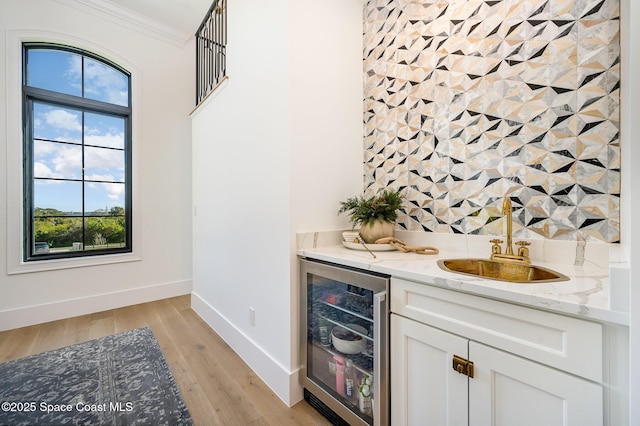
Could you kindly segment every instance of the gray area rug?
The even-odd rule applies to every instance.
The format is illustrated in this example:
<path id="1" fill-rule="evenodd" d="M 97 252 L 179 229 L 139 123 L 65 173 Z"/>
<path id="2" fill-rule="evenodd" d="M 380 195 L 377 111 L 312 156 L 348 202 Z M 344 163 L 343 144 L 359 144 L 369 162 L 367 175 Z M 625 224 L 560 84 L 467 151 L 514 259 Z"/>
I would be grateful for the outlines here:
<path id="1" fill-rule="evenodd" d="M 149 326 L 0 364 L 0 425 L 192 425 L 192 420 L 156 339 Z"/>

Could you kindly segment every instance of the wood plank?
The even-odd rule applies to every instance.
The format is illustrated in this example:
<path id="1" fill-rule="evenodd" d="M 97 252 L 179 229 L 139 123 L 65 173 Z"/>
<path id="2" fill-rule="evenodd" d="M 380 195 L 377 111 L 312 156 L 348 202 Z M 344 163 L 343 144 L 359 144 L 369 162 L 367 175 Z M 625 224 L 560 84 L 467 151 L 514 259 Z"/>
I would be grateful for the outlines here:
<path id="1" fill-rule="evenodd" d="M 59 320 L 45 323 L 40 325 L 38 334 L 32 350 L 34 354 L 52 350 L 64 347 L 63 339 L 65 328 L 65 320 Z"/>
<path id="2" fill-rule="evenodd" d="M 75 317 L 65 320 L 64 342 L 64 346 L 85 342 L 91 340 L 90 333 L 90 324 L 83 315 L 79 317 Z"/>
<path id="3" fill-rule="evenodd" d="M 107 336 L 116 333 L 115 324 L 113 316 L 113 311 L 109 310 L 89 315 L 89 335 L 90 339 L 95 339 Z"/>
<path id="4" fill-rule="evenodd" d="M 206 378 L 201 384 L 204 390 L 210 397 L 216 413 L 220 418 L 221 424 L 260 424 L 261 413 L 256 410 L 251 401 L 233 378 L 236 369 L 227 365 L 226 360 L 215 356 L 216 351 L 212 350 L 217 346 L 204 336 L 195 333 L 193 329 L 183 316 L 177 316 L 168 321 L 164 321 L 164 325 L 174 338 L 178 348 L 182 350 L 183 355 L 197 376 Z"/>
<path id="5" fill-rule="evenodd" d="M 37 353 L 149 325 L 156 337 L 196 425 L 226 425 L 230 424 L 287 426 L 310 425 L 324 426 L 331 424 L 304 401 L 291 408 L 287 407 L 247 365 L 190 307 L 190 296 L 186 295 L 38 325 L 0 332 L 0 363 Z"/>
<path id="6" fill-rule="evenodd" d="M 30 326 L 17 329 L 5 331 L 0 333 L 0 362 L 3 362 L 24 357 L 34 353 L 33 351 L 39 331 L 39 326 Z"/>
<path id="7" fill-rule="evenodd" d="M 188 361 L 184 359 L 180 350 L 171 344 L 162 344 L 161 342 L 171 342 L 171 337 L 163 327 L 154 326 L 152 329 L 156 337 L 161 345 L 161 349 L 174 376 L 195 424 L 222 424 L 205 390 L 200 384 L 198 378 L 194 373 Z"/>

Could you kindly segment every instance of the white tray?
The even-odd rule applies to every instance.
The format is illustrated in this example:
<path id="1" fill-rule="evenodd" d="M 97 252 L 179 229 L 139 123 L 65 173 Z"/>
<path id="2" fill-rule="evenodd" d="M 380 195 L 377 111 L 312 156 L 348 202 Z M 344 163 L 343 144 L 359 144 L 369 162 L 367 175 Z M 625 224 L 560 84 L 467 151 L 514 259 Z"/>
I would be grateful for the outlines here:
<path id="1" fill-rule="evenodd" d="M 374 252 L 391 251 L 396 250 L 396 248 L 389 244 L 366 244 L 366 246 L 370 251 Z M 360 243 L 357 243 L 342 241 L 343 246 L 347 248 L 357 250 L 364 251 L 368 250 Z"/>

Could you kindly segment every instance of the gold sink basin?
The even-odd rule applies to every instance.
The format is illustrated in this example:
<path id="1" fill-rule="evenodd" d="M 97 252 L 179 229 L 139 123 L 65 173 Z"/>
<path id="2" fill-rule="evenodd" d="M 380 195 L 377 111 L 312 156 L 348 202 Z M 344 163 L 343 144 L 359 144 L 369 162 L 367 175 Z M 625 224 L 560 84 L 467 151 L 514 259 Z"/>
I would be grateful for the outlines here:
<path id="1" fill-rule="evenodd" d="M 526 283 L 531 284 L 564 281 L 570 280 L 567 276 L 545 268 L 528 264 L 523 264 L 485 259 L 465 259 L 457 259 L 439 260 L 438 264 L 441 269 L 451 272 L 467 275 L 491 279 L 516 283 Z"/>

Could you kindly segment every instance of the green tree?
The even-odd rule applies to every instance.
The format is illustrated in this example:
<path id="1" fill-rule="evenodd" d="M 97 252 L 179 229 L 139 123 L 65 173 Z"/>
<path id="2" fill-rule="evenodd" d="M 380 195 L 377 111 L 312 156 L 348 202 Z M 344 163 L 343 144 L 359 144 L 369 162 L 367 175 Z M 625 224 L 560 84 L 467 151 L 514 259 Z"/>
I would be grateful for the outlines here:
<path id="1" fill-rule="evenodd" d="M 52 244 L 55 227 L 55 225 L 52 221 L 48 220 L 36 220 L 34 224 L 34 235 L 35 241 L 47 242 L 51 245 Z"/>
<path id="2" fill-rule="evenodd" d="M 34 214 L 34 233 L 35 241 L 47 241 L 51 247 L 70 247 L 75 242 L 81 242 L 88 244 L 101 245 L 115 243 L 122 244 L 125 238 L 125 225 L 124 208 L 115 206 L 108 211 L 101 211 L 100 214 L 108 213 L 108 216 L 88 216 L 84 218 L 84 240 L 83 236 L 83 225 L 82 218 L 77 216 L 70 216 L 58 210 L 49 208 L 36 208 Z"/>
<path id="3" fill-rule="evenodd" d="M 109 215 L 114 216 L 124 216 L 125 212 L 125 210 L 123 207 L 115 206 L 111 208 L 109 212 Z"/>
<path id="4" fill-rule="evenodd" d="M 99 217 L 90 217 L 85 219 L 85 236 L 86 242 L 96 245 L 96 237 L 102 237 L 103 227 L 104 227 L 103 218 Z"/>
<path id="5" fill-rule="evenodd" d="M 37 217 L 58 216 L 67 216 L 67 214 L 63 212 L 56 209 L 50 208 L 44 208 L 36 207 L 34 210 L 34 216 Z"/>
<path id="6" fill-rule="evenodd" d="M 104 223 L 102 234 L 106 239 L 108 243 L 121 243 L 124 239 L 124 228 L 113 218 L 107 218 Z"/>

